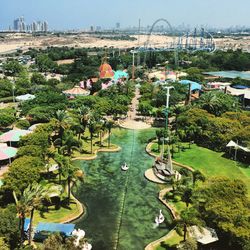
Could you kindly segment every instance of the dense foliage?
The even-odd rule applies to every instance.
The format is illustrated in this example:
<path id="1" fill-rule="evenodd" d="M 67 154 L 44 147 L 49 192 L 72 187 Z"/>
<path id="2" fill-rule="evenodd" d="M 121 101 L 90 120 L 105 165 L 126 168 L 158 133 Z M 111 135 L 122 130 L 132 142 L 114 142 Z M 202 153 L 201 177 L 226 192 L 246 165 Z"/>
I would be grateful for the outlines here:
<path id="1" fill-rule="evenodd" d="M 250 203 L 247 197 L 247 189 L 244 183 L 239 180 L 231 180 L 224 177 L 216 177 L 208 180 L 205 184 L 199 191 L 200 202 L 199 203 L 199 210 L 202 216 L 205 220 L 208 226 L 213 228 L 216 230 L 220 240 L 218 243 L 224 247 L 226 246 L 230 249 L 242 249 L 247 250 L 249 246 L 250 236 Z"/>

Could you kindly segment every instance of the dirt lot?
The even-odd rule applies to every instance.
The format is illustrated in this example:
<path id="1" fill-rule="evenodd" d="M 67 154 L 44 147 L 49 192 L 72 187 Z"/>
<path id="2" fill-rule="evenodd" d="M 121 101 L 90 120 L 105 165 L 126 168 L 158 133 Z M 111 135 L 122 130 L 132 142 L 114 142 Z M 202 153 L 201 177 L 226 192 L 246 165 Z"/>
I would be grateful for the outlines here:
<path id="1" fill-rule="evenodd" d="M 4 39 L 0 40 L 0 53 L 11 51 L 18 49 L 26 50 L 30 47 L 37 48 L 45 48 L 48 46 L 59 46 L 80 47 L 105 47 L 103 46 L 118 48 L 125 48 L 138 47 L 143 46 L 147 39 L 147 35 L 141 35 L 138 44 L 138 40 L 133 41 L 121 40 L 116 40 L 104 39 L 98 38 L 88 34 L 68 35 L 58 37 L 54 35 L 41 36 L 37 37 L 33 37 L 29 34 L 7 34 Z M 241 48 L 250 51 L 250 37 L 245 36 L 239 39 L 228 37 L 216 39 L 215 38 L 216 46 L 221 49 L 234 49 Z M 150 41 L 155 46 L 161 46 L 167 42 L 172 42 L 175 38 L 158 35 L 152 35 Z M 138 36 L 134 36 L 134 37 L 138 38 Z"/>

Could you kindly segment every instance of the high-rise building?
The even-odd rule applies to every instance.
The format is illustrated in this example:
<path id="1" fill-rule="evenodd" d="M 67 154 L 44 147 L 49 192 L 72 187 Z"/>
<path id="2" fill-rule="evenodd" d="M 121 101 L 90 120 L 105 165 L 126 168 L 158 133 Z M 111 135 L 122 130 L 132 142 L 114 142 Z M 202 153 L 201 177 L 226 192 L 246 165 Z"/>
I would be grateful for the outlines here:
<path id="1" fill-rule="evenodd" d="M 14 22 L 13 29 L 16 31 L 18 31 L 19 27 L 19 19 L 15 19 Z"/>
<path id="2" fill-rule="evenodd" d="M 43 30 L 44 32 L 48 32 L 48 23 L 49 22 L 45 21 L 43 23 Z"/>
<path id="3" fill-rule="evenodd" d="M 116 25 L 116 29 L 119 30 L 120 28 L 120 22 L 117 22 Z"/>
<path id="4" fill-rule="evenodd" d="M 96 31 L 101 31 L 102 27 L 101 29 L 101 26 L 96 26 Z"/>
<path id="5" fill-rule="evenodd" d="M 31 31 L 33 32 L 37 32 L 37 22 L 33 21 L 35 22 L 32 22 L 31 27 Z"/>
<path id="6" fill-rule="evenodd" d="M 35 21 L 30 24 L 27 24 L 26 26 L 25 22 L 24 17 L 20 17 L 16 19 L 15 19 L 13 23 L 14 29 L 15 31 L 22 32 L 47 32 L 48 30 L 48 22 L 46 21 Z"/>

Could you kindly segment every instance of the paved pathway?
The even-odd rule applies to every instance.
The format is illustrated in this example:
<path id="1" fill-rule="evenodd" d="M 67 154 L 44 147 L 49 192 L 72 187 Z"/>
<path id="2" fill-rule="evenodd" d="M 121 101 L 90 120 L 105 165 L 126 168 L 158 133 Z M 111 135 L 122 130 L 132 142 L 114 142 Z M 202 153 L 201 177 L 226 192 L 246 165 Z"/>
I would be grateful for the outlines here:
<path id="1" fill-rule="evenodd" d="M 140 94 L 139 88 L 136 88 L 135 93 L 135 97 L 133 98 L 127 114 L 127 118 L 124 120 L 120 120 L 119 123 L 120 126 L 125 128 L 132 129 L 143 129 L 150 128 L 151 126 L 151 125 L 139 120 L 139 118 L 137 115 L 137 110 L 139 102 Z"/>

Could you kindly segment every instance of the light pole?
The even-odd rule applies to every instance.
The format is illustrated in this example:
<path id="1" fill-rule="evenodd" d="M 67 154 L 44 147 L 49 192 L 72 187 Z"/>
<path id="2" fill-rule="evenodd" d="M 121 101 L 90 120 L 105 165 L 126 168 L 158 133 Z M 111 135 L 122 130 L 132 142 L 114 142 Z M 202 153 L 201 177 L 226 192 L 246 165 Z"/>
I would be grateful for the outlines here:
<path id="1" fill-rule="evenodd" d="M 166 108 L 165 112 L 166 120 L 166 128 L 168 132 L 168 115 L 169 101 L 170 93 L 170 89 L 171 89 L 175 88 L 172 86 L 168 86 L 164 88 L 168 89 L 167 90 L 166 97 Z"/>
<path id="2" fill-rule="evenodd" d="M 12 91 L 13 103 L 15 103 L 15 83 L 13 80 L 12 85 Z"/>
<path id="3" fill-rule="evenodd" d="M 166 104 L 165 115 L 166 119 L 165 124 L 165 128 L 167 132 L 167 136 L 169 140 L 168 125 L 168 115 L 169 101 L 170 93 L 170 89 L 171 89 L 175 88 L 172 86 L 168 86 L 164 88 L 168 89 L 167 90 L 166 99 Z M 165 136 L 163 136 L 163 151 L 162 158 L 164 158 L 164 146 Z"/>
<path id="4" fill-rule="evenodd" d="M 132 50 L 133 51 L 129 51 L 131 52 L 133 56 L 132 57 L 132 80 L 134 80 L 135 76 L 135 59 L 134 54 L 137 53 L 136 51 Z"/>

